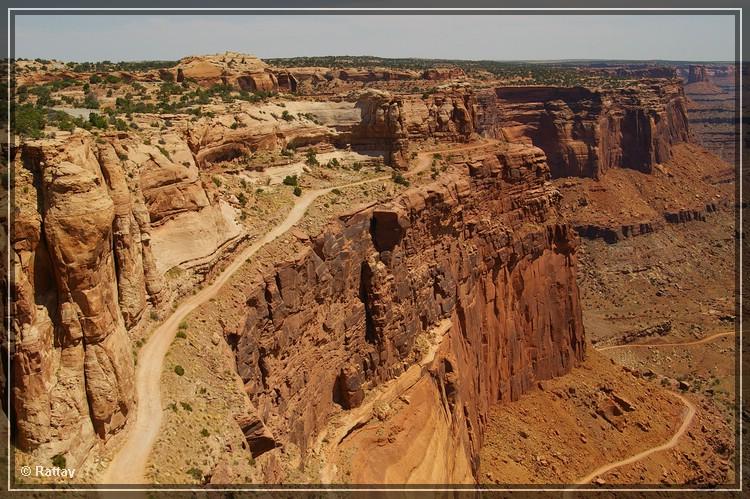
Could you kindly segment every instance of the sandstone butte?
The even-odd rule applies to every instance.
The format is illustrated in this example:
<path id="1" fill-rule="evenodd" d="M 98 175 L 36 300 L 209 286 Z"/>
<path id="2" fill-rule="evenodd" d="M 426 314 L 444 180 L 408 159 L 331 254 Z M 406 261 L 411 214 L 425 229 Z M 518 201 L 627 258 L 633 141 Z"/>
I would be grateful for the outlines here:
<path id="1" fill-rule="evenodd" d="M 388 202 L 356 210 L 331 221 L 294 260 L 280 262 L 244 285 L 245 313 L 224 331 L 252 409 L 238 416 L 253 456 L 293 442 L 304 454 L 314 449 L 319 435 L 336 412 L 358 408 L 367 392 L 405 373 L 419 359 L 419 339 L 444 320 L 451 322 L 432 360 L 419 373 L 420 399 L 410 401 L 446 415 L 437 439 L 455 454 L 440 479 L 445 482 L 471 481 L 476 473 L 488 408 L 494 403 L 514 401 L 539 381 L 564 374 L 584 359 L 586 348 L 576 277 L 578 236 L 559 211 L 560 195 L 548 180 L 560 177 L 602 178 L 613 168 L 631 168 L 647 174 L 670 157 L 672 144 L 689 140 L 685 98 L 679 81 L 648 78 L 635 87 L 613 90 L 573 87 L 473 87 L 468 84 L 445 85 L 427 96 L 368 89 L 347 105 L 357 119 L 337 127 L 311 122 L 293 124 L 252 118 L 252 105 L 232 110 L 233 120 L 221 114 L 186 123 L 175 116 L 163 147 L 148 144 L 130 132 L 104 133 L 99 140 L 84 131 L 23 143 L 11 151 L 16 168 L 29 172 L 32 203 L 16 206 L 11 244 L 14 266 L 12 397 L 15 445 L 24 450 L 68 457 L 68 463 L 79 464 L 94 446 L 118 433 L 135 411 L 134 364 L 128 332 L 151 310 L 162 310 L 168 301 L 153 235 L 190 223 L 203 223 L 213 239 L 209 254 L 234 236 L 232 225 L 222 214 L 221 202 L 199 178 L 200 169 L 211 163 L 262 150 L 278 150 L 292 144 L 342 147 L 381 152 L 394 168 L 408 169 L 411 156 L 424 144 L 451 144 L 493 139 L 438 180 L 410 189 Z M 221 83 L 253 91 L 290 90 L 303 79 L 373 80 L 463 78 L 457 70 L 398 71 L 271 68 L 253 57 L 231 54 L 183 59 L 169 72 L 177 82 L 187 78 L 206 86 Z M 396 436 L 389 445 L 404 450 L 410 443 Z M 156 71 L 138 78 L 165 78 Z M 277 472 L 269 465 L 268 480 L 273 481 Z M 246 126 L 229 127 L 235 119 Z"/>

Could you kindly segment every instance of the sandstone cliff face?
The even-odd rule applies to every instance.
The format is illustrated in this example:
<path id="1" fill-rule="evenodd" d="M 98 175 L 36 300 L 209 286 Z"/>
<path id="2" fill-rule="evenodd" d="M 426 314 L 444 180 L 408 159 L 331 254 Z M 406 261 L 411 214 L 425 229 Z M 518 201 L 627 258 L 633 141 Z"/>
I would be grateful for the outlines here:
<path id="1" fill-rule="evenodd" d="M 279 150 L 287 146 L 297 147 L 337 141 L 337 132 L 331 127 L 317 124 L 307 119 L 300 118 L 290 121 L 273 118 L 272 115 L 281 115 L 284 109 L 274 106 L 264 109 L 248 105 L 239 107 L 214 118 L 202 118 L 187 129 L 185 140 L 199 167 L 203 167 L 208 163 L 226 161 L 264 150 Z"/>
<path id="2" fill-rule="evenodd" d="M 461 86 L 444 87 L 433 94 L 393 96 L 385 92 L 371 91 L 362 95 L 356 103 L 362 114 L 361 123 L 352 129 L 352 147 L 382 152 L 393 165 L 404 168 L 411 146 L 428 140 L 461 142 L 470 140 L 479 134 L 504 141 L 537 146 L 545 152 L 553 178 L 568 176 L 599 178 L 609 168 L 629 168 L 650 173 L 656 164 L 664 163 L 670 158 L 672 144 L 689 140 L 686 101 L 682 87 L 678 82 L 670 80 L 646 80 L 637 87 L 614 90 L 599 90 L 580 87 L 499 87 L 489 91 L 475 91 Z"/>
<path id="3" fill-rule="evenodd" d="M 642 83 L 637 87 L 614 90 L 595 90 L 578 87 L 569 88 L 551 87 L 504 87 L 495 89 L 494 95 L 487 95 L 480 99 L 483 107 L 490 107 L 481 112 L 494 118 L 479 130 L 485 134 L 513 142 L 531 143 L 545 150 L 553 177 L 576 176 L 599 178 L 607 169 L 616 167 L 629 168 L 650 173 L 655 165 L 667 161 L 670 157 L 672 143 L 687 141 L 689 137 L 685 97 L 680 83 L 667 80 L 655 80 Z"/>
<path id="4" fill-rule="evenodd" d="M 405 167 L 408 156 L 410 143 L 432 139 L 445 142 L 465 142 L 475 137 L 475 104 L 472 93 L 461 89 L 448 89 L 420 97 L 415 95 L 394 96 L 386 92 L 373 91 L 363 94 L 357 102 L 357 106 L 361 111 L 361 122 L 352 129 L 351 143 L 354 148 L 383 152 L 391 163 L 399 167 Z"/>
<path id="5" fill-rule="evenodd" d="M 171 152 L 172 160 L 156 147 L 130 140 L 125 134 L 96 141 L 86 132 L 57 140 L 32 141 L 15 150 L 17 199 L 11 244 L 15 263 L 13 328 L 16 334 L 13 349 L 13 403 L 16 445 L 25 450 L 39 449 L 42 455 L 66 454 L 69 463 L 78 463 L 98 440 L 105 440 L 123 426 L 134 406 L 133 361 L 128 331 L 139 323 L 149 307 L 157 308 L 166 301 L 166 290 L 162 275 L 165 269 L 157 246 L 174 239 L 174 233 L 196 214 L 210 221 L 214 231 L 219 230 L 223 221 L 209 217 L 217 209 L 208 200 L 185 142 L 164 143 Z M 191 240 L 183 240 L 180 246 L 190 248 Z M 156 235 L 157 251 L 152 246 L 152 235 Z"/>
<path id="6" fill-rule="evenodd" d="M 15 305 L 22 313 L 15 316 L 16 335 L 13 356 L 13 406 L 16 416 L 16 444 L 25 449 L 47 446 L 49 451 L 67 453 L 76 463 L 95 442 L 94 433 L 103 439 L 122 426 L 133 407 L 133 362 L 123 316 L 119 309 L 116 260 L 125 266 L 121 269 L 124 305 L 129 314 L 137 313 L 142 300 L 137 291 L 128 287 L 134 282 L 133 270 L 142 268 L 140 255 L 133 252 L 134 242 L 128 232 L 127 196 L 120 190 L 117 179 L 111 177 L 115 201 L 111 196 L 93 145 L 84 138 L 57 148 L 54 144 L 26 147 L 21 158 L 32 171 L 39 190 L 35 195 L 41 211 L 22 210 L 17 218 L 12 244 L 17 259 L 16 274 L 17 299 Z M 109 173 L 116 168 L 104 150 Z M 116 240 L 118 252 L 112 251 Z"/>
<path id="7" fill-rule="evenodd" d="M 461 453 L 475 471 L 486 411 L 493 402 L 515 400 L 538 380 L 565 373 L 584 356 L 584 339 L 575 278 L 576 237 L 569 226 L 557 218 L 558 192 L 545 181 L 549 175 L 542 151 L 536 148 L 508 145 L 434 184 L 410 191 L 390 203 L 344 215 L 312 242 L 306 252 L 247 285 L 247 316 L 242 330 L 224 332 L 236 353 L 238 371 L 258 413 L 245 418 L 254 422 L 248 428 L 263 428 L 264 442 L 270 439 L 310 451 L 315 437 L 336 412 L 359 406 L 368 390 L 404 373 L 420 356 L 420 338 L 446 317 L 452 324 L 435 357 L 421 377 L 436 407 L 432 408 L 444 422 L 444 445 Z"/>

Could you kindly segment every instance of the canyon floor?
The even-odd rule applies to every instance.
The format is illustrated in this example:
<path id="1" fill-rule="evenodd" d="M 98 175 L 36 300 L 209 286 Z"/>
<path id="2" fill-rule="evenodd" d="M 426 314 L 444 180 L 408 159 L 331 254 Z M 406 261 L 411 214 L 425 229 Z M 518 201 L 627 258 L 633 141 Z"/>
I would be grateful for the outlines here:
<path id="1" fill-rule="evenodd" d="M 586 330 L 591 342 L 587 361 L 568 375 L 541 383 L 538 390 L 515 403 L 496 407 L 490 416 L 487 442 L 483 448 L 481 480 L 489 484 L 518 483 L 545 484 L 591 482 L 596 486 L 635 484 L 693 484 L 723 486 L 734 483 L 736 448 L 736 352 L 734 288 L 735 220 L 731 212 L 711 214 L 706 220 L 666 226 L 656 231 L 609 244 L 601 240 L 583 240 L 580 256 L 579 282 Z M 633 463 L 620 463 L 636 456 Z M 684 434 L 677 433 L 685 423 Z"/>

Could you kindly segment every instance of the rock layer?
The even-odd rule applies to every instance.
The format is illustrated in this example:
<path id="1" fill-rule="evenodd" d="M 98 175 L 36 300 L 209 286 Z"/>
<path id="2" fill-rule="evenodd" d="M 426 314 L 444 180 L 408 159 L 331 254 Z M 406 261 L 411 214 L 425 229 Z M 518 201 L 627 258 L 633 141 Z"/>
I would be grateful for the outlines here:
<path id="1" fill-rule="evenodd" d="M 258 412 L 256 417 L 274 434 L 308 452 L 315 436 L 339 409 L 359 406 L 364 392 L 403 373 L 420 355 L 424 336 L 439 320 L 450 318 L 453 325 L 425 376 L 448 417 L 450 448 L 464 448 L 475 471 L 486 410 L 493 402 L 515 400 L 538 380 L 565 373 L 584 356 L 584 339 L 575 278 L 576 237 L 570 226 L 557 218 L 558 192 L 547 183 L 548 171 L 541 149 L 504 145 L 502 149 L 462 168 L 464 173 L 451 175 L 427 187 L 411 190 L 393 202 L 345 215 L 327 229 L 296 260 L 282 264 L 247 288 L 248 313 L 242 331 L 227 331 L 227 339 L 236 351 L 237 369 Z"/>
<path id="2" fill-rule="evenodd" d="M 656 164 L 667 162 L 670 157 L 672 144 L 689 140 L 686 103 L 682 86 L 673 80 L 646 80 L 637 87 L 614 90 L 596 90 L 578 87 L 567 88 L 553 87 L 511 87 L 497 88 L 493 96 L 483 99 L 484 104 L 497 106 L 498 110 L 491 109 L 489 113 L 497 118 L 486 132 L 511 141 L 527 141 L 543 149 L 547 156 L 553 178 L 571 176 L 599 178 L 608 168 L 630 168 L 650 174 Z"/>
<path id="3" fill-rule="evenodd" d="M 463 89 L 448 88 L 432 94 L 420 96 L 412 95 L 402 95 L 396 96 L 380 91 L 371 91 L 362 95 L 356 105 L 361 111 L 361 122 L 353 128 L 351 140 L 352 146 L 359 149 L 383 152 L 388 160 L 395 166 L 405 168 L 409 157 L 410 143 L 432 139 L 445 142 L 464 142 L 476 137 L 475 131 L 476 111 L 472 93 Z"/>

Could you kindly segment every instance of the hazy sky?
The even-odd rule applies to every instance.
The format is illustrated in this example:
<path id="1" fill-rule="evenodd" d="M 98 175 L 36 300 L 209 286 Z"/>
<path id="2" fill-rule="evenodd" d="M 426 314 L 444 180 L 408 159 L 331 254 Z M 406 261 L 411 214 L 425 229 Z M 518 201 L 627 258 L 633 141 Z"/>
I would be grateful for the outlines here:
<path id="1" fill-rule="evenodd" d="M 320 55 L 362 55 L 459 59 L 520 60 L 559 59 L 625 59 L 734 60 L 734 20 L 732 16 L 676 15 L 429 15 L 296 15 L 133 15 L 129 16 L 31 15 L 17 14 L 15 18 L 16 57 L 61 59 L 67 61 L 175 59 L 188 55 L 236 51 L 269 58 Z"/>

